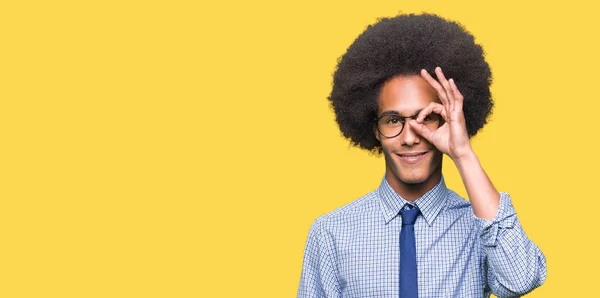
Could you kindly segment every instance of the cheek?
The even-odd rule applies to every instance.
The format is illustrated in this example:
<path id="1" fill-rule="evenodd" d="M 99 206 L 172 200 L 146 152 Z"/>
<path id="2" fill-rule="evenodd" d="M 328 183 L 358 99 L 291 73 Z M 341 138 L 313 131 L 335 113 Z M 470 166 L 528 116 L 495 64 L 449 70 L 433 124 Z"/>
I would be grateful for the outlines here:
<path id="1" fill-rule="evenodd" d="M 389 138 L 382 136 L 380 136 L 379 142 L 384 151 L 385 151 L 389 152 L 391 148 L 392 149 L 398 147 L 400 144 L 399 137 Z"/>
<path id="2" fill-rule="evenodd" d="M 434 168 L 441 164 L 443 158 L 443 154 L 439 151 L 436 150 L 432 156 L 431 162 L 431 166 Z"/>
<path id="3" fill-rule="evenodd" d="M 383 152 L 384 152 L 385 155 L 388 155 L 390 151 L 390 145 L 386 140 L 382 138 L 381 140 L 380 138 L 380 142 L 379 142 Z"/>
<path id="4" fill-rule="evenodd" d="M 392 157 L 390 152 L 385 148 L 387 147 L 382 146 L 383 152 L 385 159 L 386 164 L 394 164 L 394 161 Z"/>

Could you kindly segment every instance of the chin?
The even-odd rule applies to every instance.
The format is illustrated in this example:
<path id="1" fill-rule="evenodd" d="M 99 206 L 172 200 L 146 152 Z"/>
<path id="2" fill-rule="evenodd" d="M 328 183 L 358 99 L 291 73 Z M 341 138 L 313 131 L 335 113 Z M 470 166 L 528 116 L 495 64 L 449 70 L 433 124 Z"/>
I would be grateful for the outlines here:
<path id="1" fill-rule="evenodd" d="M 407 184 L 419 184 L 424 182 L 428 180 L 431 175 L 431 174 L 428 175 L 424 173 L 423 174 L 417 175 L 397 175 L 401 181 Z"/>

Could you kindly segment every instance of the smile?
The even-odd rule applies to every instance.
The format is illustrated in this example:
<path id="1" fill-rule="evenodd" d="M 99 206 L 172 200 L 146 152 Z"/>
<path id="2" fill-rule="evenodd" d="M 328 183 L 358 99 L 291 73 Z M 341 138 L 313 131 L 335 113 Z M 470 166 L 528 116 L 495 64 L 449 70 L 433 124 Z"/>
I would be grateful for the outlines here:
<path id="1" fill-rule="evenodd" d="M 400 159 L 402 161 L 409 164 L 413 164 L 418 162 L 427 156 L 427 154 L 431 151 L 425 151 L 427 152 L 416 153 L 396 154 Z"/>

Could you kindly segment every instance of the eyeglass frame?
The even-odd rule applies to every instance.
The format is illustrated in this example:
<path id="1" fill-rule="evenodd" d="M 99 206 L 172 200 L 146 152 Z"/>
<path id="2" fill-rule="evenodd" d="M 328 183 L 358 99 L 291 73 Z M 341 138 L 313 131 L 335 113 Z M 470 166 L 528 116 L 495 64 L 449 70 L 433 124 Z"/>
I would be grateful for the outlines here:
<path id="1" fill-rule="evenodd" d="M 412 119 L 416 120 L 420 114 L 420 110 L 418 113 L 412 116 L 403 116 L 399 114 L 395 113 L 385 113 L 378 117 L 374 118 L 374 122 L 377 129 L 379 133 L 383 136 L 388 138 L 392 138 L 396 137 L 401 134 L 403 130 L 406 125 L 406 119 Z M 388 136 L 382 133 L 379 127 L 378 123 L 381 118 L 385 117 L 388 116 L 396 116 L 400 118 L 402 126 L 401 130 L 395 135 L 391 136 Z M 440 114 L 432 113 L 428 115 L 434 114 L 437 115 L 440 119 L 440 124 L 443 123 L 443 119 Z"/>

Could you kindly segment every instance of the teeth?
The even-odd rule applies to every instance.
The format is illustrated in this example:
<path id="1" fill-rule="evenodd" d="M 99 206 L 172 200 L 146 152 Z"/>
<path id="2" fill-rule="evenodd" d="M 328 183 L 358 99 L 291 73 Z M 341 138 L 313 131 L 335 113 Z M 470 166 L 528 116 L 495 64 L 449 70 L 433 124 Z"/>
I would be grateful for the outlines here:
<path id="1" fill-rule="evenodd" d="M 403 157 L 409 157 L 407 158 L 420 156 L 426 153 L 420 153 L 422 154 L 414 155 L 400 155 Z"/>

